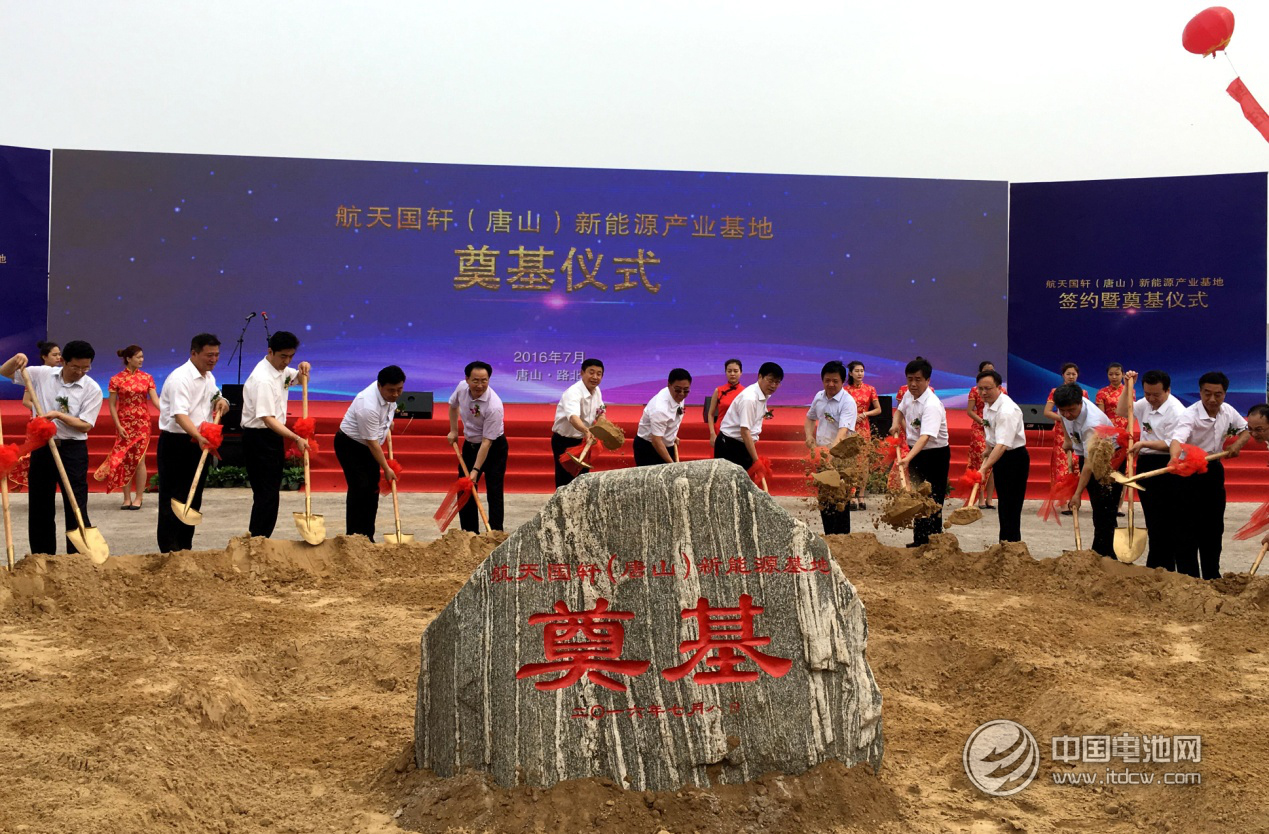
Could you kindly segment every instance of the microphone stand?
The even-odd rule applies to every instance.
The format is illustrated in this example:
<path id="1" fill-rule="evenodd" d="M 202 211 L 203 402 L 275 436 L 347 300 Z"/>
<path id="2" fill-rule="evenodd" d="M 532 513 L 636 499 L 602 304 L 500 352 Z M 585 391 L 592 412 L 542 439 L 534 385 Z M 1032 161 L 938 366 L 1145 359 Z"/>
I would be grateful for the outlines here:
<path id="1" fill-rule="evenodd" d="M 241 385 L 242 369 L 242 349 L 246 332 L 249 326 L 251 320 L 255 317 L 256 313 L 252 312 L 247 318 L 243 328 L 236 342 L 236 346 L 229 359 L 231 363 L 236 354 L 238 360 L 237 367 L 237 383 Z"/>
<path id="2" fill-rule="evenodd" d="M 268 346 L 268 344 L 271 338 L 271 335 L 269 330 L 267 313 L 262 313 L 262 319 L 264 326 L 266 338 L 266 349 Z"/>

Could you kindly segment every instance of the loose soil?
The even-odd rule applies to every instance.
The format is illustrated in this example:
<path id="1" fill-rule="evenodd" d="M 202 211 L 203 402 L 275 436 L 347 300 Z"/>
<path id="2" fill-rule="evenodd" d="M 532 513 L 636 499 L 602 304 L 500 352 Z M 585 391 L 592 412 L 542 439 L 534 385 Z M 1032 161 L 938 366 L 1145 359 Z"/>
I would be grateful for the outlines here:
<path id="1" fill-rule="evenodd" d="M 1261 720 L 1269 689 L 1263 644 L 1269 625 L 1269 579 L 1231 576 L 1211 584 L 1077 552 L 1036 562 L 1020 544 L 963 554 L 950 534 L 917 551 L 883 547 L 869 534 L 830 538 L 832 552 L 868 607 L 869 659 L 884 696 L 885 758 L 880 774 L 827 763 L 799 777 L 769 775 L 756 783 L 713 790 L 630 794 L 601 779 L 566 783 L 549 790 L 496 788 L 477 773 L 444 780 L 412 767 L 412 736 L 419 635 L 501 537 L 452 531 L 432 545 L 374 546 L 361 539 L 335 539 L 315 548 L 292 542 L 235 539 L 225 551 L 117 557 L 98 569 L 81 557 L 31 557 L 0 579 L 0 832 L 583 832 L 850 832 L 1269 831 L 1269 789 L 1263 778 L 1269 745 Z M 1050 759 L 1049 738 L 1065 735 L 1124 734 L 1202 735 L 1201 785 L 1058 787 L 1051 775 L 1073 770 Z M 971 786 L 960 763 L 963 744 L 976 725 L 1000 717 L 1020 721 L 1040 742 L 1042 762 L 1037 782 L 1014 796 L 992 800 Z M 1157 774 L 1177 766 L 1147 764 L 1134 767 Z"/>
<path id="2" fill-rule="evenodd" d="M 889 493 L 881 513 L 875 522 L 877 526 L 884 524 L 898 530 L 912 527 L 914 520 L 932 515 L 940 510 L 940 505 L 931 499 L 929 484 L 922 484 L 919 490 L 896 490 Z"/>

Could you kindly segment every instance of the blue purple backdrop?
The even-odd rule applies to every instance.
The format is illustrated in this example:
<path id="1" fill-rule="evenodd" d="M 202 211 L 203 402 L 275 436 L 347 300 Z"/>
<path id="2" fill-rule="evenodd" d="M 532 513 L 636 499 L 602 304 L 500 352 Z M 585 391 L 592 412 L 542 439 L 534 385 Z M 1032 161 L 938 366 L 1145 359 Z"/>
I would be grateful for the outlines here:
<path id="1" fill-rule="evenodd" d="M 1141 372 L 1157 367 L 1172 375 L 1172 392 L 1189 404 L 1197 399 L 1198 377 L 1209 370 L 1222 370 L 1232 381 L 1228 400 L 1240 409 L 1265 400 L 1265 369 L 1267 176 L 1252 174 L 1074 182 L 1012 184 L 1011 191 L 1009 338 L 1009 380 L 1011 393 L 1018 402 L 1044 403 L 1051 388 L 1060 382 L 1058 367 L 1070 360 L 1081 367 L 1080 383 L 1092 393 L 1106 385 L 1105 367 L 1114 360 Z"/>
<path id="2" fill-rule="evenodd" d="M 36 342 L 45 339 L 47 314 L 48 280 L 50 151 L 0 145 L 0 288 L 2 295 L 0 306 L 0 362 L 18 352 L 35 353 Z M 0 398 L 21 398 L 21 388 L 0 379 Z"/>
<path id="3" fill-rule="evenodd" d="M 57 337 L 90 339 L 103 356 L 94 372 L 103 380 L 114 370 L 104 357 L 134 341 L 146 349 L 147 369 L 160 380 L 187 357 L 190 336 L 212 330 L 225 342 L 217 377 L 222 383 L 236 380 L 236 363 L 226 362 L 245 318 L 251 311 L 268 311 L 270 328 L 295 331 L 304 342 L 299 355 L 315 364 L 315 392 L 345 398 L 366 385 L 383 364 L 401 364 L 409 376 L 407 388 L 448 394 L 468 360 L 479 358 L 495 365 L 494 386 L 507 401 L 552 402 L 580 369 L 580 356 L 603 358 L 607 367 L 603 388 L 609 402 L 642 403 L 660 388 L 670 367 L 684 366 L 697 376 L 697 400 L 721 381 L 724 359 L 742 357 L 749 380 L 763 360 L 779 361 L 788 375 L 775 403 L 805 403 L 819 386 L 818 369 L 827 359 L 862 359 L 883 394 L 899 386 L 903 364 L 919 352 L 934 361 L 934 385 L 962 402 L 980 358 L 1005 358 L 1007 184 L 992 182 L 446 165 L 71 151 L 57 150 L 55 163 L 49 329 Z M 247 330 L 243 378 L 265 349 L 260 317 Z"/>

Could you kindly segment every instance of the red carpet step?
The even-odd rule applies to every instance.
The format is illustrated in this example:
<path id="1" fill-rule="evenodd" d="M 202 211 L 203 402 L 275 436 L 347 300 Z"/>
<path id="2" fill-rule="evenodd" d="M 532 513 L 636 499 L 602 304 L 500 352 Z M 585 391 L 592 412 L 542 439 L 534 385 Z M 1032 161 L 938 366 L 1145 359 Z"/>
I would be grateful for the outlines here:
<path id="1" fill-rule="evenodd" d="M 438 403 L 432 419 L 397 419 L 394 435 L 395 452 L 405 468 L 402 489 L 415 492 L 445 492 L 457 475 L 455 456 L 444 440 L 449 428 L 445 403 Z M 511 453 L 506 489 L 516 493 L 545 493 L 553 491 L 553 469 L 550 448 L 550 433 L 555 404 L 508 404 L 505 427 Z M 779 495 L 806 494 L 803 433 L 804 408 L 777 406 L 761 437 L 758 449 L 772 460 L 776 476 L 768 486 Z M 310 415 L 317 419 L 320 454 L 311 464 L 314 491 L 341 491 L 346 487 L 333 451 L 333 438 L 348 402 L 310 402 Z M 1228 500 L 1261 502 L 1269 498 L 1269 454 L 1261 444 L 1253 444 L 1237 459 L 1225 462 Z M 1031 467 L 1027 498 L 1043 499 L 1048 489 L 1051 432 L 1028 431 Z M 629 442 L 635 435 L 642 406 L 609 406 L 608 417 L 624 429 L 629 441 L 622 451 L 602 454 L 596 461 L 596 471 L 634 465 Z M 684 461 L 713 457 L 707 430 L 698 404 L 684 418 L 680 455 Z M 952 450 L 952 480 L 965 469 L 971 422 L 961 409 L 948 413 Z M 90 472 L 105 458 L 114 443 L 114 430 L 106 409 L 89 438 Z M 5 437 L 10 443 L 22 437 L 27 416 L 18 401 L 0 401 L 0 412 Z M 147 458 L 148 471 L 153 475 L 156 440 L 152 440 Z M 90 480 L 90 489 L 102 492 L 102 485 Z M 157 438 L 157 415 L 153 415 L 151 428 Z M 298 403 L 292 403 L 291 419 L 298 416 Z"/>

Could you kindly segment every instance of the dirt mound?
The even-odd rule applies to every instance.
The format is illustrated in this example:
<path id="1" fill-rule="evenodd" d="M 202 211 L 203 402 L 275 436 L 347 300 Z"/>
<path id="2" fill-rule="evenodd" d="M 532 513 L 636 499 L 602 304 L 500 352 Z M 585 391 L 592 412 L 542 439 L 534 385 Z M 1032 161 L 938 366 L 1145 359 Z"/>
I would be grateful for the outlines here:
<path id="1" fill-rule="evenodd" d="M 1260 706 L 1269 695 L 1263 642 L 1269 627 L 1269 579 L 1232 576 L 1211 583 L 1119 563 L 1084 550 L 1036 562 L 1021 543 L 966 554 L 953 534 L 940 534 L 918 551 L 883 546 L 869 533 L 831 538 L 832 552 L 868 607 L 870 662 L 885 699 L 886 760 L 879 774 L 829 763 L 796 777 L 771 774 L 750 785 L 631 794 L 602 779 L 565 783 L 548 790 L 502 789 L 476 773 L 445 780 L 413 769 L 412 742 L 419 635 L 503 537 L 452 531 L 435 543 L 388 547 L 351 537 L 318 546 L 237 538 L 223 551 L 121 556 L 96 569 L 81 557 L 37 557 L 0 576 L 0 744 L 0 831 L 187 832 L 676 832 L 822 832 L 1269 830 L 1261 770 L 1269 749 L 1260 725 Z M 1202 735 L 1201 785 L 1057 787 L 1051 777 L 1073 766 L 1050 761 L 1048 743 L 1053 736 Z M 961 764 L 961 749 L 976 725 L 998 718 L 1016 719 L 1033 732 L 1043 751 L 1040 779 L 1015 796 L 990 799 L 971 786 Z M 1157 763 L 1139 766 L 1157 775 L 1169 768 Z"/>
<path id="2" fill-rule="evenodd" d="M 798 777 L 769 774 L 750 784 L 703 790 L 691 786 L 675 792 L 634 792 L 618 788 L 612 781 L 593 779 L 568 781 L 545 790 L 534 788 L 502 789 L 478 773 L 441 781 L 422 773 L 405 782 L 408 792 L 398 824 L 409 831 L 522 831 L 593 832 L 597 834 L 626 834 L 633 831 L 698 832 L 702 834 L 728 834 L 739 831 L 790 832 L 846 830 L 873 830 L 899 820 L 899 803 L 865 766 L 849 769 L 837 762 L 827 762 Z"/>

